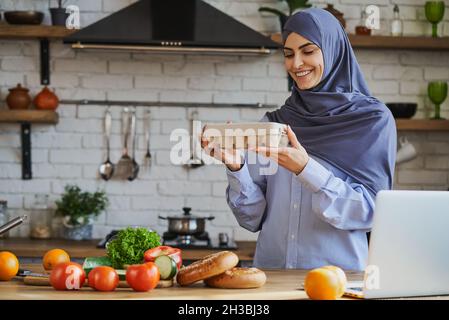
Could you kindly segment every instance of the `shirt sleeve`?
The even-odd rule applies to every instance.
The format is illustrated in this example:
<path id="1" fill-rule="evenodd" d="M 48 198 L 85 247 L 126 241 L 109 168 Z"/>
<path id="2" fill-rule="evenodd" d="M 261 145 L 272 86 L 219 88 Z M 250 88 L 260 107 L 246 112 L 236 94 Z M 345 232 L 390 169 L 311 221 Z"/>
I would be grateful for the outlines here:
<path id="1" fill-rule="evenodd" d="M 307 165 L 297 177 L 304 187 L 312 191 L 312 211 L 316 214 L 323 220 L 336 228 L 344 230 L 364 230 L 369 231 L 371 227 L 374 208 L 374 199 L 365 187 L 361 184 L 348 177 L 344 180 L 336 176 L 329 170 L 312 158 L 309 158 Z"/>
<path id="2" fill-rule="evenodd" d="M 227 167 L 227 176 L 229 184 L 226 191 L 226 196 L 227 202 L 236 218 L 240 226 L 250 231 L 255 232 L 259 231 L 263 217 L 265 212 L 266 204 L 264 185 L 262 184 L 256 184 L 251 177 L 246 160 L 241 169 L 237 171 L 230 171 Z"/>

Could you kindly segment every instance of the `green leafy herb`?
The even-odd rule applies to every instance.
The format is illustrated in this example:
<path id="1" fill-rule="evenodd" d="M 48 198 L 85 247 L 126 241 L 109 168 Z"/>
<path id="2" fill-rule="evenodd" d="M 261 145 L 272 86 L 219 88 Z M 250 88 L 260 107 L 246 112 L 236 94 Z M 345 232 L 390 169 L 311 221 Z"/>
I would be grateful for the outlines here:
<path id="1" fill-rule="evenodd" d="M 61 199 L 55 202 L 57 207 L 56 214 L 65 217 L 68 225 L 76 226 L 90 223 L 90 220 L 97 217 L 103 210 L 105 210 L 109 203 L 108 199 L 104 191 L 98 191 L 93 193 L 89 192 L 83 192 L 78 186 L 72 185 L 66 185 L 64 193 L 62 195 Z"/>
<path id="2" fill-rule="evenodd" d="M 147 250 L 161 245 L 160 237 L 156 232 L 148 230 L 144 228 L 133 228 L 129 227 L 120 231 L 119 231 L 115 239 L 108 243 L 107 248 L 107 253 L 112 262 L 113 268 L 123 268 L 124 265 L 139 264 L 143 262 L 144 258 L 144 252 Z"/>

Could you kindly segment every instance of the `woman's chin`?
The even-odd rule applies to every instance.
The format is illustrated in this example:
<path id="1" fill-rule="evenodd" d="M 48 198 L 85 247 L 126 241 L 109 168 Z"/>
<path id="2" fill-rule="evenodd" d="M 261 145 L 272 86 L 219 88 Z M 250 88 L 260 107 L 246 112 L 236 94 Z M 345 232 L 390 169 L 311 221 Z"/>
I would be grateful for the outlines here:
<path id="1" fill-rule="evenodd" d="M 297 86 L 300 90 L 307 90 L 313 88 L 314 86 L 313 84 L 306 82 L 308 83 L 296 82 Z"/>

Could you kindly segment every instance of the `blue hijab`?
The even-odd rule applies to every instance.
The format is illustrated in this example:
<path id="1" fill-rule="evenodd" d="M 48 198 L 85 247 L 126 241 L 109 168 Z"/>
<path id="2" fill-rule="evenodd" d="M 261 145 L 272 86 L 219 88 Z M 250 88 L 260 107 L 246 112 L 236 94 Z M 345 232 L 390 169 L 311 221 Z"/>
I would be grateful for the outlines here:
<path id="1" fill-rule="evenodd" d="M 391 113 L 383 103 L 371 96 L 345 31 L 337 19 L 326 10 L 311 8 L 297 13 L 290 17 L 286 24 L 282 35 L 284 42 L 290 33 L 295 32 L 321 48 L 324 60 L 324 70 L 321 82 L 312 89 L 300 90 L 294 83 L 291 95 L 280 109 L 266 114 L 270 121 L 288 124 L 309 154 L 324 160 L 343 171 L 368 189 L 375 196 L 379 190 L 392 189 L 396 151 L 396 125 Z"/>

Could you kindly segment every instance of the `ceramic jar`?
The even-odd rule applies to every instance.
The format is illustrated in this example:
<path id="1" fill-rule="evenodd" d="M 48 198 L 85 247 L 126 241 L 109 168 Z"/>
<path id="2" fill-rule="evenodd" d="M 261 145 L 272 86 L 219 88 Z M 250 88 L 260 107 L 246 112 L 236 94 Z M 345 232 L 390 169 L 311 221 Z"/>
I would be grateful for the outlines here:
<path id="1" fill-rule="evenodd" d="M 31 103 L 31 98 L 29 94 L 29 89 L 22 87 L 20 83 L 14 88 L 10 88 L 9 90 L 10 92 L 7 97 L 6 100 L 8 107 L 13 110 L 19 110 L 28 109 Z"/>
<path id="2" fill-rule="evenodd" d="M 36 107 L 36 109 L 43 110 L 54 110 L 58 107 L 59 101 L 58 97 L 51 91 L 49 90 L 47 86 L 45 86 L 42 90 L 34 99 L 34 104 Z"/>

